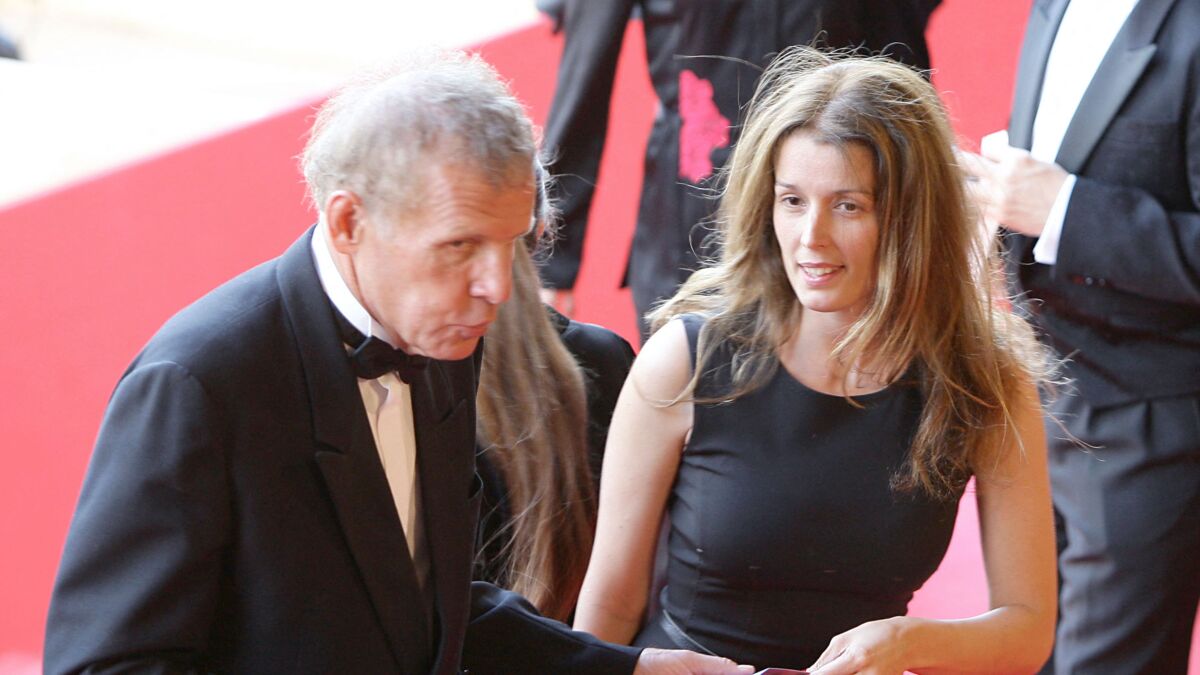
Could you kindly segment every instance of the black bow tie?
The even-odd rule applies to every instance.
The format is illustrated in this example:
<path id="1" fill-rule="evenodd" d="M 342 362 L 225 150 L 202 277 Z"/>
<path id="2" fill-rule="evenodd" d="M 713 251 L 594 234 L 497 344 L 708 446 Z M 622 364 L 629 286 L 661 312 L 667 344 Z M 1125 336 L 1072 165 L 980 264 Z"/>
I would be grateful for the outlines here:
<path id="1" fill-rule="evenodd" d="M 410 355 L 402 350 L 394 348 L 376 337 L 366 338 L 334 307 L 334 311 L 342 340 L 353 348 L 348 354 L 357 377 L 364 379 L 374 379 L 393 371 L 404 383 L 411 383 L 427 366 L 429 361 L 427 357 Z"/>

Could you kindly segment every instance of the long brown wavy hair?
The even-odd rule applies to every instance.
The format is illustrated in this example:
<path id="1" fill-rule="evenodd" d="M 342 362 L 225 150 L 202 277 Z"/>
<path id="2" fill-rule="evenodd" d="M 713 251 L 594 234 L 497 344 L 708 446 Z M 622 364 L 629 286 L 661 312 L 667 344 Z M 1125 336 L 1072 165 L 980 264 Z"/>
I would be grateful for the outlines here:
<path id="1" fill-rule="evenodd" d="M 723 174 L 722 201 L 718 216 L 721 257 L 713 266 L 694 273 L 677 295 L 651 314 L 654 329 L 683 312 L 702 312 L 709 317 L 701 333 L 696 374 L 682 397 L 691 396 L 697 379 L 720 342 L 733 346 L 733 399 L 763 385 L 779 368 L 778 349 L 799 328 L 800 304 L 786 276 L 773 227 L 774 169 L 782 142 L 800 130 L 841 148 L 856 143 L 873 154 L 879 231 L 875 288 L 864 311 L 839 339 L 832 356 L 844 364 L 868 364 L 882 381 L 895 382 L 914 365 L 925 403 L 908 462 L 894 477 L 896 490 L 919 489 L 937 498 L 954 498 L 972 474 L 994 465 L 1000 450 L 1017 437 L 1013 415 L 1024 383 L 1045 381 L 1049 362 L 1028 325 L 1009 311 L 1003 298 L 996 297 L 999 247 L 995 237 L 985 232 L 967 194 L 947 115 L 932 85 L 916 71 L 884 58 L 846 56 L 800 47 L 785 51 L 771 63 L 760 79 L 738 144 Z"/>
<path id="2" fill-rule="evenodd" d="M 588 420 L 585 381 L 580 368 L 551 323 L 538 294 L 540 284 L 529 250 L 518 245 L 513 264 L 514 285 L 511 299 L 502 306 L 487 338 L 477 400 L 477 440 L 505 480 L 512 518 L 496 536 L 509 538 L 500 553 L 503 563 L 498 582 L 524 595 L 545 615 L 565 622 L 574 609 L 589 559 L 595 530 L 596 494 L 588 461 L 587 430 Z"/>

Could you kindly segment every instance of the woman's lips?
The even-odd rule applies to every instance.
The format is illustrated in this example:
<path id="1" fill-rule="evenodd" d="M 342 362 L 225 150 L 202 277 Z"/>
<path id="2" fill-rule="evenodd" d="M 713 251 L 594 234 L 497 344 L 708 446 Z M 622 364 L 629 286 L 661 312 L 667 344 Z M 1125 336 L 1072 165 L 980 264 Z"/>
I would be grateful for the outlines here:
<path id="1" fill-rule="evenodd" d="M 835 265 L 823 263 L 799 263 L 799 267 L 806 282 L 811 286 L 816 286 L 825 285 L 831 283 L 842 270 L 844 270 L 844 266 Z"/>

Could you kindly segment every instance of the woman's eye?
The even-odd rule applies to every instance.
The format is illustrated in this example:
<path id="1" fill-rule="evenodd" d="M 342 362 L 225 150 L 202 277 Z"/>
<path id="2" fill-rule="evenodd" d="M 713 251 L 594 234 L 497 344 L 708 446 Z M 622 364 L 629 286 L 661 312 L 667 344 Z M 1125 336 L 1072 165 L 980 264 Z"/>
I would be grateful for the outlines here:
<path id="1" fill-rule="evenodd" d="M 785 196 L 781 199 L 783 203 L 789 206 L 797 206 L 801 205 L 801 201 L 798 197 L 792 196 Z"/>
<path id="2" fill-rule="evenodd" d="M 840 206 L 842 210 L 851 213 L 859 211 L 860 209 L 859 205 L 853 202 L 843 202 Z"/>

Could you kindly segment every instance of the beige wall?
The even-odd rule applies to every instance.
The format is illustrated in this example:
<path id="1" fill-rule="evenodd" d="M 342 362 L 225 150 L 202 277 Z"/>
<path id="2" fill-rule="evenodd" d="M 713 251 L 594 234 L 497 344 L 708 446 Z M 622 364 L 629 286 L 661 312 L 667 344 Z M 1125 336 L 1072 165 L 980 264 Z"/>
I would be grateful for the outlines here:
<path id="1" fill-rule="evenodd" d="M 351 72 L 365 64 L 385 59 L 402 44 L 468 45 L 536 21 L 533 0 L 343 0 L 333 1 L 229 0 L 0 0 L 0 28 L 20 44 L 25 61 L 0 60 L 0 206 L 243 124 L 323 95 Z"/>

